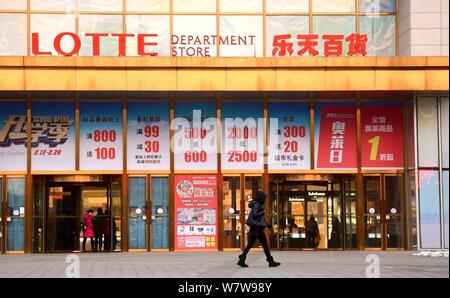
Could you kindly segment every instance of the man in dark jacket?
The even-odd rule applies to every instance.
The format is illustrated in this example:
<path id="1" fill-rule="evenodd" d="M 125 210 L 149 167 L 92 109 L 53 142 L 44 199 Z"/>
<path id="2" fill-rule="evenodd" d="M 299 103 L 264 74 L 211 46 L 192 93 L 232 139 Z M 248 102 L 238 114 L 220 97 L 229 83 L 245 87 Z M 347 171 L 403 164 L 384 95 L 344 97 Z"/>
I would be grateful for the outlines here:
<path id="1" fill-rule="evenodd" d="M 274 261 L 273 257 L 271 256 L 264 230 L 268 225 L 265 220 L 265 211 L 263 205 L 267 197 L 263 192 L 259 191 L 255 193 L 253 200 L 249 204 L 249 208 L 251 208 L 250 214 L 248 216 L 247 223 L 250 227 L 250 231 L 248 234 L 248 243 L 243 252 L 239 257 L 239 261 L 237 264 L 242 267 L 247 267 L 249 266 L 245 263 L 246 257 L 248 253 L 258 238 L 263 248 L 268 262 L 270 267 L 276 267 L 280 265 L 280 263 Z"/>

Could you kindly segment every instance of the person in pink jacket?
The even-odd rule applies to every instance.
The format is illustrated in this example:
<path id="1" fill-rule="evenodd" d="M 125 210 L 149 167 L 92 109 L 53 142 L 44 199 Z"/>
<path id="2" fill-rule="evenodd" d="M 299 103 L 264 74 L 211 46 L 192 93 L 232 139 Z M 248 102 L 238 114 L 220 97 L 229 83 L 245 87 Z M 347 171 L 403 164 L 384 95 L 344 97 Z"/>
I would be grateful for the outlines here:
<path id="1" fill-rule="evenodd" d="M 90 238 L 92 250 L 94 247 L 94 236 L 95 236 L 93 224 L 93 212 L 95 212 L 91 209 L 89 209 L 85 215 L 83 217 L 83 222 L 82 226 L 83 230 L 83 252 L 87 251 L 86 250 L 86 243 L 88 238 Z"/>

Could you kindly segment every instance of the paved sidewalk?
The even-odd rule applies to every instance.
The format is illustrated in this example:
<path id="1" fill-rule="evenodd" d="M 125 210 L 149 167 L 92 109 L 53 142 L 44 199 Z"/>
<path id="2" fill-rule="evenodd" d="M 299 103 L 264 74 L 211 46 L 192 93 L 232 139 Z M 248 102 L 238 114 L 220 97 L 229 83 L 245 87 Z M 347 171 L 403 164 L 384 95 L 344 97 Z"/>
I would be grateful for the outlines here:
<path id="1" fill-rule="evenodd" d="M 331 252 L 306 251 L 302 252 L 273 252 L 276 260 L 282 262 L 282 266 L 275 268 L 268 268 L 263 253 L 257 252 L 250 253 L 248 260 L 249 268 L 241 268 L 236 265 L 238 252 L 187 253 L 183 252 L 171 253 L 134 253 L 78 254 L 80 261 L 80 276 L 92 278 L 119 277 L 129 278 L 133 277 L 192 278 L 239 278 L 254 277 L 283 278 L 350 277 L 365 278 L 367 266 L 366 259 L 371 253 L 380 257 L 380 277 L 384 278 L 399 277 L 431 277 L 449 278 L 449 259 L 444 257 L 434 258 L 413 256 L 413 252 Z M 67 254 L 33 254 L 29 255 L 0 255 L 0 277 L 66 277 L 65 272 L 68 265 L 66 261 Z"/>

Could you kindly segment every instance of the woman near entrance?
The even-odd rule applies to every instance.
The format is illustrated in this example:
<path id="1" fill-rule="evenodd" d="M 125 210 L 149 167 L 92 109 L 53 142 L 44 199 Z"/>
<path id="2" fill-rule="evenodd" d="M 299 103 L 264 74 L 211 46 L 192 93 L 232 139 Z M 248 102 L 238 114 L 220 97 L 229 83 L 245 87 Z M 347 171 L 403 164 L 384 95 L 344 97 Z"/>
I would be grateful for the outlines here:
<path id="1" fill-rule="evenodd" d="M 317 221 L 316 221 L 314 216 L 312 215 L 311 215 L 307 223 L 307 243 L 309 248 L 316 248 L 319 246 L 320 240 L 320 234 Z"/>
<path id="2" fill-rule="evenodd" d="M 95 237 L 93 222 L 93 215 L 94 211 L 90 208 L 85 215 L 83 217 L 83 252 L 86 252 L 86 243 L 88 238 L 90 238 L 91 244 L 91 249 L 95 248 L 94 247 L 94 235 Z"/>

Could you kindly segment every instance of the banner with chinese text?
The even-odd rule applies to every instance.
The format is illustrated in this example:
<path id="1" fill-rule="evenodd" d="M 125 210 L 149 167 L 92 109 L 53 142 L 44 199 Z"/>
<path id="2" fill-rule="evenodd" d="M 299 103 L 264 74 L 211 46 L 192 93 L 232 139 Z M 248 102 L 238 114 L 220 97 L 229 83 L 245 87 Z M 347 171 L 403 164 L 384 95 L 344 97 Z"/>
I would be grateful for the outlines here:
<path id="1" fill-rule="evenodd" d="M 76 144 L 75 139 L 75 104 L 68 102 L 40 102 L 33 103 L 32 110 L 32 170 L 38 171 L 75 170 L 75 161 L 76 157 L 75 148 Z"/>
<path id="2" fill-rule="evenodd" d="M 123 145 L 122 104 L 114 102 L 82 102 L 80 105 L 80 170 L 123 170 Z"/>
<path id="3" fill-rule="evenodd" d="M 27 171 L 27 149 L 26 145 L 27 137 L 27 129 L 26 118 L 27 110 L 26 103 L 22 102 L 0 102 L 0 170 L 5 171 Z"/>
<path id="4" fill-rule="evenodd" d="M 215 102 L 196 103 L 189 102 L 185 103 L 175 103 L 174 134 L 174 156 L 175 170 L 217 170 L 217 130 L 216 107 Z"/>
<path id="5" fill-rule="evenodd" d="M 218 225 L 217 220 L 218 216 L 217 177 L 216 175 L 175 175 L 174 189 L 175 197 L 175 249 L 201 250 L 208 249 L 218 249 Z"/>
<path id="6" fill-rule="evenodd" d="M 265 138 L 264 131 L 264 127 L 263 104 L 256 102 L 230 102 L 222 104 L 222 170 L 264 170 L 264 142 Z"/>
<path id="7" fill-rule="evenodd" d="M 170 171 L 170 134 L 169 103 L 141 102 L 130 102 L 127 106 L 128 113 L 127 152 L 127 166 L 129 170 L 139 170 L 152 171 L 150 170 L 166 171 Z"/>
<path id="8" fill-rule="evenodd" d="M 388 105 L 369 105 L 361 107 L 361 142 L 362 168 L 369 169 L 369 168 L 384 169 L 400 169 L 404 167 L 403 136 L 403 110 L 402 106 Z"/>
<path id="9" fill-rule="evenodd" d="M 310 157 L 311 153 L 310 146 L 310 114 L 309 103 L 269 103 L 269 153 L 268 166 L 269 170 L 294 170 L 305 169 L 309 170 L 311 168 Z"/>
<path id="10" fill-rule="evenodd" d="M 357 169 L 357 154 L 356 131 L 356 105 L 335 105 L 327 104 L 323 105 L 317 104 L 316 107 L 315 132 L 316 150 L 316 169 Z"/>

